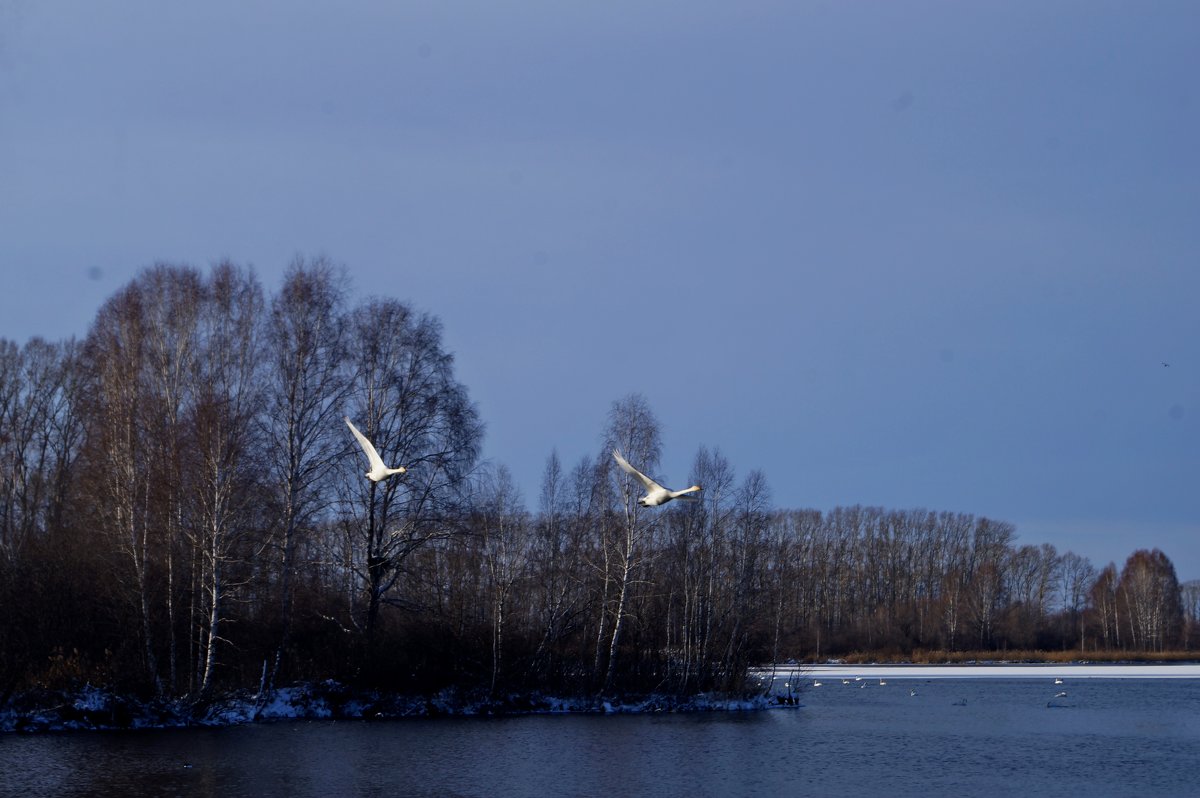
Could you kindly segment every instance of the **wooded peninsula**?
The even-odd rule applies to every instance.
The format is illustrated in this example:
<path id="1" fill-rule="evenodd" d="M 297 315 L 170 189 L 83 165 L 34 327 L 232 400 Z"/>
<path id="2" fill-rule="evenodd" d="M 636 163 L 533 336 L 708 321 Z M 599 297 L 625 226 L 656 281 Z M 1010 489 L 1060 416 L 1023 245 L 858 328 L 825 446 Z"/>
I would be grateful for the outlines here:
<path id="1" fill-rule="evenodd" d="M 618 397 L 597 425 L 598 451 L 571 464 L 548 452 L 535 509 L 529 509 L 506 468 L 480 459 L 484 425 L 443 344 L 440 321 L 397 300 L 373 298 L 351 306 L 340 271 L 325 260 L 296 259 L 276 293 L 268 293 L 250 270 L 226 262 L 207 270 L 162 264 L 146 269 L 106 301 L 83 340 L 0 342 L 0 706 L 23 691 L 91 683 L 133 695 L 205 702 L 224 692 L 327 680 L 412 694 L 430 694 L 451 687 L 492 695 L 541 691 L 569 695 L 736 693 L 752 664 L 842 658 L 928 661 L 1011 652 L 1079 659 L 1191 656 L 1200 638 L 1200 580 L 1180 584 L 1171 561 L 1161 550 L 1134 550 L 1120 569 L 1044 545 L 1018 545 L 1011 523 L 957 512 L 853 506 L 823 510 L 774 508 L 765 473 L 739 473 L 718 448 L 699 447 L 689 479 L 704 487 L 699 500 L 639 508 L 640 484 L 616 466 L 612 449 L 653 477 L 660 455 L 660 424 L 642 395 Z M 350 417 L 385 457 L 408 471 L 377 483 L 363 477 L 367 462 L 342 418 Z"/>

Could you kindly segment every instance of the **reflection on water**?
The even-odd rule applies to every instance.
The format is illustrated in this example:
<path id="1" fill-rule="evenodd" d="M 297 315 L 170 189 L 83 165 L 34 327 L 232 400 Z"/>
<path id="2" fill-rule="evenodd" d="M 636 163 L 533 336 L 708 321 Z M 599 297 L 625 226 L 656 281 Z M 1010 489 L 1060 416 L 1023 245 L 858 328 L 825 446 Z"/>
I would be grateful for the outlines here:
<path id="1" fill-rule="evenodd" d="M 803 707 L 762 712 L 626 716 L 542 716 L 502 719 L 416 719 L 387 722 L 302 722 L 215 729 L 0 736 L 0 796 L 277 796 L 800 795 L 1029 795 L 1196 794 L 1195 767 L 1200 764 L 1200 680 L 1089 680 L 1056 685 L 1050 680 L 890 680 L 842 683 L 840 678 L 802 692 Z"/>

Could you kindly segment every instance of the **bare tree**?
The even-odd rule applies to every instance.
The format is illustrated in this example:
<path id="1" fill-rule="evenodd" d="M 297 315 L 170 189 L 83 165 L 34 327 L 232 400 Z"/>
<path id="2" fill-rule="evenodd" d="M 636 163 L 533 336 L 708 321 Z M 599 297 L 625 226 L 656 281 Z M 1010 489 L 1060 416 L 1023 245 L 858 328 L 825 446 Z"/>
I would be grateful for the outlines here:
<path id="1" fill-rule="evenodd" d="M 152 534 L 146 511 L 150 453 L 139 421 L 142 402 L 141 377 L 145 355 L 144 304 L 141 288 L 135 283 L 121 290 L 102 307 L 84 345 L 88 371 L 86 456 L 89 464 L 84 472 L 94 482 L 90 491 L 99 528 L 112 540 L 129 568 L 120 572 L 119 581 L 126 586 L 140 622 L 143 667 L 156 693 L 162 693 L 151 613 Z"/>
<path id="2" fill-rule="evenodd" d="M 684 651 L 684 666 L 681 689 L 687 689 L 693 678 L 706 685 L 712 676 L 718 656 L 712 654 L 715 626 L 727 618 L 722 602 L 723 573 L 721 562 L 728 549 L 735 511 L 734 468 L 719 449 L 701 447 L 694 460 L 693 471 L 698 484 L 706 487 L 700 510 L 685 507 L 686 517 L 695 524 L 685 524 L 681 531 L 684 536 L 679 543 L 686 562 L 684 587 L 682 644 Z"/>
<path id="3" fill-rule="evenodd" d="M 407 556 L 428 542 L 455 534 L 466 480 L 478 457 L 483 427 L 465 389 L 453 376 L 453 356 L 441 349 L 441 325 L 434 317 L 415 313 L 408 306 L 393 300 L 374 300 L 355 310 L 351 334 L 350 359 L 353 375 L 349 399 L 352 415 L 386 461 L 404 465 L 409 473 L 377 483 L 361 479 L 361 450 L 349 440 L 346 452 L 355 462 L 343 464 L 343 473 L 354 476 L 349 485 L 353 515 L 349 526 L 354 572 L 365 590 L 366 600 L 360 623 L 370 653 L 382 605 L 390 601 Z"/>
<path id="4" fill-rule="evenodd" d="M 746 657 L 751 626 L 766 607 L 759 606 L 758 601 L 766 592 L 763 585 L 767 532 L 770 504 L 770 491 L 764 475 L 760 470 L 753 470 L 746 477 L 735 498 L 735 524 L 729 568 L 729 583 L 732 587 L 729 605 L 729 616 L 732 621 L 728 630 L 720 663 L 720 672 L 723 682 L 734 680 L 747 663 Z"/>
<path id="5" fill-rule="evenodd" d="M 139 425 L 145 432 L 146 445 L 155 466 L 148 474 L 148 524 L 157 530 L 166 574 L 165 600 L 167 615 L 166 633 L 168 641 L 168 684 L 173 692 L 178 687 L 177 609 L 176 604 L 178 574 L 185 550 L 189 561 L 182 564 L 194 576 L 197 551 L 186 551 L 184 510 L 186 484 L 184 462 L 188 433 L 184 416 L 193 399 L 191 394 L 199 332 L 198 326 L 203 300 L 203 275 L 194 268 L 158 264 L 141 273 L 136 280 L 141 297 L 144 350 Z"/>
<path id="6" fill-rule="evenodd" d="M 479 497 L 483 554 L 491 600 L 491 668 L 489 694 L 495 694 L 505 661 L 505 639 L 508 632 L 508 619 L 516 585 L 526 577 L 529 561 L 531 539 L 529 519 L 523 508 L 523 501 L 506 467 L 499 466 L 484 473 Z"/>
<path id="7" fill-rule="evenodd" d="M 1183 583 L 1180 587 L 1183 616 L 1183 631 L 1184 635 L 1183 642 L 1184 648 L 1190 650 L 1194 644 L 1193 637 L 1200 626 L 1200 580 L 1193 579 Z"/>
<path id="8" fill-rule="evenodd" d="M 1098 636 L 1103 642 L 1104 648 L 1121 648 L 1120 620 L 1118 613 L 1117 588 L 1118 578 L 1115 564 L 1109 563 L 1096 577 L 1089 589 L 1089 603 L 1099 629 Z"/>
<path id="9" fill-rule="evenodd" d="M 298 257 L 289 268 L 279 293 L 272 299 L 267 335 L 268 341 L 267 371 L 270 389 L 267 394 L 266 439 L 271 472 L 279 498 L 279 571 L 280 631 L 265 684 L 267 693 L 273 688 L 291 633 L 297 551 L 303 538 L 312 535 L 314 520 L 330 506 L 332 481 L 330 471 L 345 441 L 340 417 L 349 386 L 346 371 L 346 325 L 343 294 L 344 274 L 324 260 L 306 262 Z"/>
<path id="10" fill-rule="evenodd" d="M 612 458 L 601 456 L 616 481 L 617 496 L 615 536 L 606 542 L 614 567 L 615 595 L 612 599 L 612 628 L 602 692 L 608 692 L 612 687 L 621 639 L 625 626 L 631 586 L 647 552 L 642 551 L 643 542 L 649 535 L 653 520 L 640 517 L 637 500 L 643 486 L 629 475 L 611 465 Z M 658 464 L 661 448 L 660 427 L 647 402 L 640 394 L 632 394 L 612 404 L 604 437 L 605 454 L 618 448 L 645 473 L 652 473 Z"/>
<path id="11" fill-rule="evenodd" d="M 1040 546 L 1026 545 L 1011 551 L 1006 562 L 1010 622 L 1006 631 L 1007 639 L 1014 644 L 1026 648 L 1036 647 L 1041 625 L 1048 616 L 1052 584 L 1056 582 L 1060 561 L 1054 546 L 1044 544 Z"/>
<path id="12" fill-rule="evenodd" d="M 1161 651 L 1178 636 L 1182 613 L 1180 591 L 1173 564 L 1161 550 L 1137 550 L 1131 554 L 1122 570 L 1116 591 L 1119 601 L 1125 607 L 1131 645 L 1136 650 Z"/>
<path id="13" fill-rule="evenodd" d="M 1078 646 L 1081 651 L 1085 649 L 1085 611 L 1088 590 L 1096 578 L 1095 568 L 1088 559 L 1073 552 L 1067 552 L 1062 557 L 1062 563 L 1060 571 L 1062 604 L 1072 631 L 1078 634 Z"/>
<path id="14" fill-rule="evenodd" d="M 19 350 L 11 342 L 0 340 L 0 559 L 14 559 L 26 541 L 45 534 L 60 523 L 62 508 L 67 498 L 68 474 L 78 454 L 82 430 L 77 408 L 79 396 L 76 362 L 76 346 L 73 340 L 57 345 L 35 337 Z"/>
<path id="15" fill-rule="evenodd" d="M 953 651 L 961 641 L 960 632 L 966 625 L 969 586 L 973 575 L 972 564 L 971 530 L 975 520 L 967 514 L 948 514 L 941 519 L 944 532 L 943 543 L 938 549 L 941 555 L 939 571 L 943 574 L 940 594 L 946 646 Z"/>
<path id="16" fill-rule="evenodd" d="M 968 590 L 968 603 L 978 636 L 977 640 L 980 647 L 986 647 L 992 642 L 993 626 L 1002 607 L 1005 591 L 1005 559 L 1016 530 L 1011 524 L 982 518 L 977 520 L 974 530 L 971 577 Z"/>
<path id="17" fill-rule="evenodd" d="M 547 675 L 555 675 L 561 656 L 561 647 L 577 617 L 584 611 L 586 574 L 581 569 L 590 555 L 584 542 L 584 534 L 588 527 L 591 490 L 589 481 L 578 478 L 578 474 L 591 472 L 590 465 L 581 465 L 576 471 L 576 479 L 572 480 L 563 471 L 557 452 L 551 452 L 544 469 L 534 541 L 531 553 L 532 566 L 540 578 L 531 580 L 531 589 L 535 598 L 534 614 L 540 621 L 541 630 L 532 659 L 534 668 Z"/>
<path id="18" fill-rule="evenodd" d="M 201 628 L 198 695 L 203 699 L 211 692 L 228 597 L 238 584 L 234 568 L 257 552 L 242 551 L 254 531 L 253 519 L 261 489 L 261 443 L 258 435 L 263 404 L 261 323 L 264 303 L 261 288 L 253 275 L 225 262 L 214 269 L 206 286 L 204 309 L 201 318 L 201 350 L 196 360 L 191 421 L 195 462 L 192 469 L 194 513 L 193 534 L 201 554 L 205 619 Z"/>

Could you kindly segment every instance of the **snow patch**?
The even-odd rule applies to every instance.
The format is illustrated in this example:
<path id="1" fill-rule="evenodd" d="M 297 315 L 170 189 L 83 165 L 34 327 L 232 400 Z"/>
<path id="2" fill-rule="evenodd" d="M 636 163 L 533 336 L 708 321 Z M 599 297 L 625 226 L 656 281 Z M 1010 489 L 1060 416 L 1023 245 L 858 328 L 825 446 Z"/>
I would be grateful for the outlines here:
<path id="1" fill-rule="evenodd" d="M 588 713 L 601 714 L 625 714 L 671 712 L 752 711 L 769 707 L 767 699 L 704 694 L 688 698 L 660 695 L 615 698 L 545 696 L 537 693 L 487 697 L 448 690 L 433 696 L 409 696 L 356 689 L 331 681 L 280 688 L 268 696 L 248 692 L 228 695 L 210 703 L 192 704 L 182 701 L 140 701 L 88 685 L 73 692 L 38 691 L 19 695 L 0 714 L 0 730 L 29 732 L 94 729 L 126 729 L 237 725 L 255 722 L 306 719 L 345 719 L 382 720 L 415 717 Z"/>

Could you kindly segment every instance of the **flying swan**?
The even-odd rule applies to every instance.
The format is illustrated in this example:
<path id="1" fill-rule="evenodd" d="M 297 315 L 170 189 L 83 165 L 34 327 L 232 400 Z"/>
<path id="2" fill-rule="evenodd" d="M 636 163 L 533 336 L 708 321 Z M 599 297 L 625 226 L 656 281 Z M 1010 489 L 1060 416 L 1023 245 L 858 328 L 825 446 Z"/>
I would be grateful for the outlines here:
<path id="1" fill-rule="evenodd" d="M 702 491 L 701 487 L 697 485 L 678 491 L 672 491 L 663 487 L 629 464 L 622 456 L 618 450 L 614 450 L 613 455 L 621 469 L 638 479 L 645 487 L 647 491 L 646 495 L 641 497 L 637 501 L 638 505 L 645 507 L 659 506 L 673 499 L 694 500 L 699 497 L 689 495 Z"/>
<path id="2" fill-rule="evenodd" d="M 366 477 L 374 482 L 378 482 L 394 474 L 403 474 L 408 470 L 404 467 L 390 468 L 385 465 L 377 451 L 370 441 L 358 430 L 348 417 L 343 417 L 346 423 L 368 457 L 371 470 L 365 473 Z"/>

